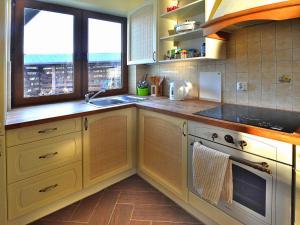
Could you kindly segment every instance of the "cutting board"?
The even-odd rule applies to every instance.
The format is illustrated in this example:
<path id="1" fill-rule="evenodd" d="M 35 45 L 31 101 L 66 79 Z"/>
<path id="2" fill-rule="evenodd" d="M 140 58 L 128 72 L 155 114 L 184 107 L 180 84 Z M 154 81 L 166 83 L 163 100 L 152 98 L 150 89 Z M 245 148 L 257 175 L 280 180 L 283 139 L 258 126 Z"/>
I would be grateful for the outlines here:
<path id="1" fill-rule="evenodd" d="M 200 72 L 199 81 L 199 99 L 203 100 L 207 100 L 211 101 L 220 102 L 222 101 L 222 73 L 220 72 Z"/>

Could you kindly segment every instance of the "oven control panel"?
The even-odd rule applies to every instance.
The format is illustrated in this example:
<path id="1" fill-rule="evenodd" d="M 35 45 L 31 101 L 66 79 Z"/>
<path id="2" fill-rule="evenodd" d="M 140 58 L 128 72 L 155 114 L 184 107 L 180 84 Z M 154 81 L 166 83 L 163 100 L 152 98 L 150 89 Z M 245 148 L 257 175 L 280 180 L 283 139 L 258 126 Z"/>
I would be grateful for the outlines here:
<path id="1" fill-rule="evenodd" d="M 193 136 L 198 137 L 217 143 L 234 148 L 238 150 L 247 152 L 285 163 L 291 165 L 292 165 L 292 144 L 281 142 L 244 133 L 218 127 L 196 122 L 192 121 L 189 121 L 188 128 L 188 133 Z"/>

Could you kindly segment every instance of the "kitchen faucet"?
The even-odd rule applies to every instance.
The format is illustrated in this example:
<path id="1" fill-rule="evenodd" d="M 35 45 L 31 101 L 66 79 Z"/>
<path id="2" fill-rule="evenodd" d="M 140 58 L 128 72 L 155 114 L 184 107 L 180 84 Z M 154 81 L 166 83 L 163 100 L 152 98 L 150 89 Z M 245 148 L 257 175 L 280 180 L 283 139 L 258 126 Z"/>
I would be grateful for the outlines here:
<path id="1" fill-rule="evenodd" d="M 100 89 L 97 93 L 93 94 L 91 97 L 89 96 L 93 93 L 89 93 L 85 94 L 85 101 L 88 103 L 93 99 L 99 95 L 99 94 L 107 92 L 106 91 L 106 89 L 102 88 L 104 89 Z"/>

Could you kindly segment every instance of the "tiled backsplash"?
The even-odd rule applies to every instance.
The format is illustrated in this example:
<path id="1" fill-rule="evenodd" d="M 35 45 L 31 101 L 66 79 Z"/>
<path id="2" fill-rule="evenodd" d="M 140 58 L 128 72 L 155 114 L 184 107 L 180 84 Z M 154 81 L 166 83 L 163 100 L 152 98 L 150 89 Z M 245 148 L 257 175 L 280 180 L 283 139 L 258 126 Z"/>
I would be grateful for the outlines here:
<path id="1" fill-rule="evenodd" d="M 166 76 L 168 80 L 174 80 L 179 79 L 188 80 L 193 83 L 193 88 L 188 97 L 194 98 L 198 98 L 198 80 L 200 72 L 212 72 L 217 71 L 223 73 L 223 102 L 282 109 L 289 110 L 300 111 L 300 19 L 268 23 L 242 29 L 233 33 L 227 44 L 227 59 L 214 61 L 198 61 L 174 63 L 160 64 L 148 66 L 142 70 L 152 75 Z M 244 92 L 236 92 L 236 86 L 237 81 L 248 81 L 248 91 Z M 289 83 L 281 83 L 277 80 L 283 75 L 289 75 L 293 80 Z M 168 82 L 165 82 L 164 95 L 168 96 Z"/>

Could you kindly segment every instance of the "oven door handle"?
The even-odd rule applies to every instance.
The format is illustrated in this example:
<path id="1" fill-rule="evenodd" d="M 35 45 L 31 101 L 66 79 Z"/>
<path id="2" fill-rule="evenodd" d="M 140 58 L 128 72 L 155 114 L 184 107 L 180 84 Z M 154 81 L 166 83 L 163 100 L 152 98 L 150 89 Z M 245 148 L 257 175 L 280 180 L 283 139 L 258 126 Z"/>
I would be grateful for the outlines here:
<path id="1" fill-rule="evenodd" d="M 240 158 L 232 156 L 231 156 L 228 158 L 234 161 L 250 167 L 260 171 L 271 175 L 272 173 L 272 172 L 269 168 L 269 164 L 266 162 L 253 162 L 249 160 L 247 160 Z M 189 145 L 193 146 L 195 142 L 193 142 Z M 203 145 L 204 144 L 200 141 L 199 141 L 197 142 Z"/>
<path id="2" fill-rule="evenodd" d="M 254 162 L 247 160 L 231 156 L 230 155 L 230 159 L 234 161 L 250 167 L 260 171 L 263 172 L 264 172 L 271 175 L 272 173 L 272 172 L 269 168 L 269 166 L 267 162 Z"/>

